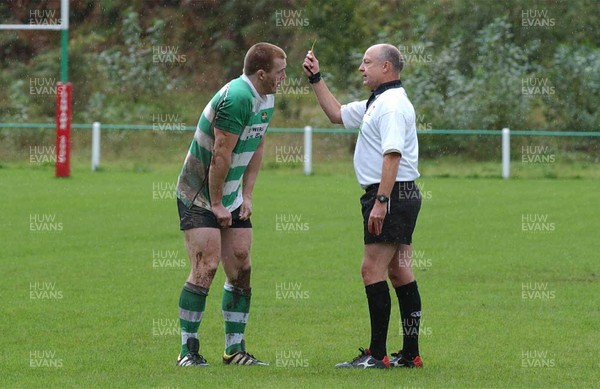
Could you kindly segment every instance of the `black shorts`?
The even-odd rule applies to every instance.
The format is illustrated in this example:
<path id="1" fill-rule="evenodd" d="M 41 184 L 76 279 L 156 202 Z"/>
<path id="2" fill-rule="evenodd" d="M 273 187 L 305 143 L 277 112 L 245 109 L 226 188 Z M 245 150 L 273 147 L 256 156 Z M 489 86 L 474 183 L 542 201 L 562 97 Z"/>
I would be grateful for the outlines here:
<path id="1" fill-rule="evenodd" d="M 221 228 L 218 224 L 215 216 L 211 211 L 204 208 L 193 205 L 189 209 L 178 197 L 177 203 L 180 221 L 180 230 L 187 230 L 195 228 Z M 239 215 L 241 206 L 232 212 L 232 225 L 228 228 L 253 228 L 250 219 L 244 220 L 240 220 Z"/>
<path id="2" fill-rule="evenodd" d="M 389 243 L 412 244 L 412 235 L 416 225 L 417 218 L 421 205 L 421 194 L 417 186 L 414 181 L 408 182 L 396 182 L 393 188 L 390 196 L 388 212 L 384 220 L 381 235 L 375 235 L 368 232 L 368 221 L 378 193 L 379 185 L 375 184 L 366 188 L 366 193 L 360 198 L 362 208 L 364 231 L 364 244 L 384 242 Z"/>

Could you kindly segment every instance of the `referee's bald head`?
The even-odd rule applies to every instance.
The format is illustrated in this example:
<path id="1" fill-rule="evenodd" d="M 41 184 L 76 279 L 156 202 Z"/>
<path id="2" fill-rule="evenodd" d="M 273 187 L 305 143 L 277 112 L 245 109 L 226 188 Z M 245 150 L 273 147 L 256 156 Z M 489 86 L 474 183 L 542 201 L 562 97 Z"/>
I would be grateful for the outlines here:
<path id="1" fill-rule="evenodd" d="M 371 47 L 370 49 L 376 49 L 376 55 L 379 60 L 383 61 L 387 61 L 391 64 L 393 69 L 399 74 L 402 70 L 404 66 L 404 60 L 398 48 L 390 44 L 378 44 Z"/>

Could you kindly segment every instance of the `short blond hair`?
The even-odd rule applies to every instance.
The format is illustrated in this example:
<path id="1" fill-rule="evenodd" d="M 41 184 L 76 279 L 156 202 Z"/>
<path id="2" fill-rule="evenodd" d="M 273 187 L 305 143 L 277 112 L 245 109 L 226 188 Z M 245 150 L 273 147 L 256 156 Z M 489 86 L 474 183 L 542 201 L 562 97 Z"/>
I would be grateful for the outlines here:
<path id="1" fill-rule="evenodd" d="M 266 72 L 270 72 L 273 66 L 273 62 L 275 58 L 286 59 L 286 54 L 283 49 L 275 45 L 265 42 L 261 42 L 252 46 L 245 55 L 243 73 L 248 76 L 254 74 L 259 70 L 263 70 Z"/>

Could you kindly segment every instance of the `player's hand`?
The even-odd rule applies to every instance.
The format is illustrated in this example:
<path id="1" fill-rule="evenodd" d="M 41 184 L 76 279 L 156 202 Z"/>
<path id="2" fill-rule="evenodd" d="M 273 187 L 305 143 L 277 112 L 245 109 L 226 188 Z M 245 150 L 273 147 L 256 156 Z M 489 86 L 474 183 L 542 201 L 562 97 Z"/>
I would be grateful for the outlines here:
<path id="1" fill-rule="evenodd" d="M 252 204 L 251 199 L 244 198 L 242 203 L 241 206 L 239 215 L 240 219 L 240 220 L 244 220 L 244 221 L 249 219 L 252 213 Z"/>
<path id="2" fill-rule="evenodd" d="M 373 208 L 370 214 L 368 221 L 368 229 L 369 233 L 376 235 L 380 235 L 382 231 L 383 227 L 384 220 L 387 213 L 387 203 L 382 203 L 376 200 Z"/>
<path id="3" fill-rule="evenodd" d="M 213 209 L 211 209 L 217 220 L 218 225 L 222 228 L 227 228 L 231 226 L 232 222 L 232 216 L 230 211 L 225 208 L 222 204 L 210 207 Z"/>
<path id="4" fill-rule="evenodd" d="M 310 76 L 319 72 L 319 61 L 311 50 L 309 50 L 306 55 L 303 63 L 303 67 L 304 73 L 308 76 Z"/>

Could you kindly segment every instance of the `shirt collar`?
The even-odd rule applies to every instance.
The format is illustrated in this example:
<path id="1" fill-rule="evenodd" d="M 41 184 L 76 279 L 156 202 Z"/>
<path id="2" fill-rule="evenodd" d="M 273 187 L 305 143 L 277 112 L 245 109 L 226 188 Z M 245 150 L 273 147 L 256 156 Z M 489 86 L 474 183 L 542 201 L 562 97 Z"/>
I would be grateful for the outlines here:
<path id="1" fill-rule="evenodd" d="M 374 102 L 376 98 L 384 92 L 389 89 L 402 87 L 402 85 L 401 80 L 397 79 L 399 80 L 395 80 L 384 83 L 380 85 L 374 90 L 373 89 L 372 93 L 367 102 L 367 109 L 368 109 L 370 105 Z"/>
<path id="2" fill-rule="evenodd" d="M 242 74 L 241 77 L 250 87 L 254 96 L 263 102 L 266 101 L 266 97 L 264 98 L 259 94 L 250 80 L 245 74 Z"/>

